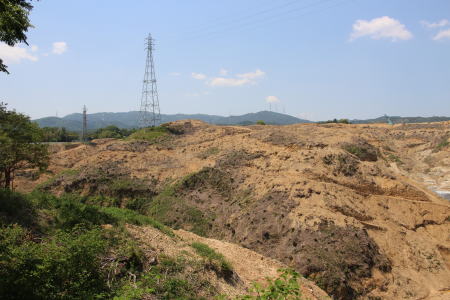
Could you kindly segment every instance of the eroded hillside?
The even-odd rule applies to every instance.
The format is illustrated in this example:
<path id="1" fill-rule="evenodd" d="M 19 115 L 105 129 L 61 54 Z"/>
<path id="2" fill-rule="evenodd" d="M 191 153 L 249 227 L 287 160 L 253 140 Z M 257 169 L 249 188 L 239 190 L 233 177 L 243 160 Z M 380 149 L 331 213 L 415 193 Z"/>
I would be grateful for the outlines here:
<path id="1" fill-rule="evenodd" d="M 445 299 L 450 289 L 450 203 L 429 189 L 450 190 L 450 149 L 447 141 L 450 134 L 450 123 L 395 125 L 324 125 L 308 124 L 284 126 L 252 126 L 248 127 L 214 126 L 196 121 L 182 121 L 171 124 L 171 133 L 151 141 L 96 140 L 91 144 L 53 145 L 50 172 L 37 178 L 31 171 L 19 173 L 15 184 L 26 192 L 37 188 L 58 194 L 76 192 L 99 196 L 98 201 L 136 209 L 172 227 L 194 232 L 200 235 L 238 244 L 293 267 L 337 299 Z"/>

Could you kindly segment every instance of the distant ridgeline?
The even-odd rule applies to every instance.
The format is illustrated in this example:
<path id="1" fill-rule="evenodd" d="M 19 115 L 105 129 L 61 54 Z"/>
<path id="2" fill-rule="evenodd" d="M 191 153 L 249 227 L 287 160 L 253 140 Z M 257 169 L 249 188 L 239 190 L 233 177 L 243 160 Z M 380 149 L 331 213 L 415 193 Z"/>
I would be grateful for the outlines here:
<path id="1" fill-rule="evenodd" d="M 267 111 L 262 111 L 255 113 L 251 113 L 238 116 L 230 116 L 226 117 L 222 116 L 202 114 L 187 114 L 161 115 L 161 119 L 162 123 L 170 122 L 179 120 L 190 119 L 200 120 L 208 123 L 222 125 L 247 125 L 256 124 L 257 121 L 263 121 L 267 124 L 286 125 L 298 123 L 313 123 L 310 121 L 297 118 L 289 115 Z M 120 128 L 136 128 L 138 125 L 137 121 L 139 112 L 135 111 L 130 112 L 114 113 L 100 113 L 88 114 L 88 130 L 94 130 L 105 127 L 110 125 L 114 125 Z M 82 125 L 82 113 L 74 113 L 61 118 L 55 117 L 49 117 L 33 120 L 41 127 L 64 127 L 68 130 L 75 131 L 81 131 Z"/>
<path id="2" fill-rule="evenodd" d="M 389 119 L 393 124 L 412 123 L 417 123 L 438 122 L 449 121 L 450 117 L 437 116 L 431 117 L 410 117 L 390 116 L 384 116 L 377 118 L 373 119 L 361 120 L 351 120 L 350 122 L 353 124 L 360 124 L 383 123 L 389 123 Z"/>
<path id="3" fill-rule="evenodd" d="M 211 124 L 224 125 L 250 125 L 255 124 L 259 121 L 263 121 L 267 124 L 280 125 L 286 125 L 300 123 L 314 123 L 311 121 L 297 118 L 289 115 L 268 111 L 260 111 L 262 112 L 252 113 L 236 116 L 229 116 L 227 117 L 215 115 L 199 114 L 187 114 L 161 115 L 162 123 L 170 122 L 179 120 L 190 119 L 200 120 Z M 120 128 L 135 128 L 138 126 L 137 122 L 139 112 L 135 111 L 130 112 L 108 113 L 100 113 L 88 114 L 88 130 L 94 130 L 105 127 L 110 125 L 114 125 Z M 68 130 L 73 131 L 81 131 L 82 125 L 82 113 L 74 113 L 61 118 L 55 117 L 49 117 L 33 120 L 41 127 L 64 127 Z M 449 121 L 450 117 L 417 117 L 383 116 L 375 119 L 359 120 L 349 120 L 353 124 L 389 123 L 389 118 L 393 124 L 409 123 L 417 123 L 434 122 Z"/>

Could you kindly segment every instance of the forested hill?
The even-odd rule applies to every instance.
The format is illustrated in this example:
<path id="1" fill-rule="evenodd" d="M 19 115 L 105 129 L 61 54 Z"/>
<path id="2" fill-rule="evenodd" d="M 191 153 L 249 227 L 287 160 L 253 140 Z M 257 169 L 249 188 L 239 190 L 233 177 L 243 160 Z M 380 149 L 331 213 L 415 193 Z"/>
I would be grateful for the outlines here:
<path id="1" fill-rule="evenodd" d="M 160 115 L 163 123 L 186 119 L 194 119 L 203 121 L 211 124 L 230 125 L 247 125 L 254 124 L 258 121 L 261 120 L 268 124 L 285 125 L 299 123 L 310 123 L 311 121 L 297 118 L 289 115 L 267 111 L 261 111 L 256 113 L 252 113 L 236 116 L 229 116 L 227 117 L 215 115 L 199 114 L 176 114 L 170 115 L 164 114 Z M 111 125 L 114 125 L 121 128 L 133 128 L 138 126 L 138 118 L 139 112 L 135 111 L 129 112 L 107 113 L 100 113 L 88 114 L 88 129 L 93 130 Z M 63 127 L 73 131 L 80 131 L 82 127 L 82 113 L 74 113 L 61 118 L 55 117 L 47 117 L 34 120 L 41 127 Z"/>
<path id="2" fill-rule="evenodd" d="M 356 120 L 351 120 L 351 123 L 356 124 L 361 124 L 384 123 L 388 123 L 390 118 L 392 123 L 396 124 L 407 123 L 417 123 L 438 122 L 449 121 L 450 117 L 439 116 L 427 117 L 411 117 L 391 116 L 382 116 L 377 118 L 371 119 L 362 120 L 354 119 Z"/>

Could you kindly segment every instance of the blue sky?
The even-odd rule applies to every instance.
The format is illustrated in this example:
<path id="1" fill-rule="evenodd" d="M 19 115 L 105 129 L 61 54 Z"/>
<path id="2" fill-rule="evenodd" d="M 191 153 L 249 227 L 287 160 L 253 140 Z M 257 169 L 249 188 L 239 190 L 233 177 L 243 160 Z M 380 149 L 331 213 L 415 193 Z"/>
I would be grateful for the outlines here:
<path id="1" fill-rule="evenodd" d="M 155 62 L 162 113 L 200 113 L 234 115 L 269 109 L 269 102 L 273 110 L 313 120 L 336 118 L 367 118 L 387 115 L 417 116 L 450 115 L 450 0 L 278 0 L 229 0 L 225 1 L 197 0 L 110 1 L 102 0 L 44 0 L 36 3 L 30 17 L 35 27 L 29 33 L 29 47 L 20 45 L 12 49 L 0 44 L 0 55 L 9 65 L 10 75 L 0 74 L 0 101 L 9 102 L 9 106 L 34 118 L 79 112 L 85 103 L 90 113 L 138 110 L 145 62 L 144 39 L 150 31 L 156 40 Z"/>

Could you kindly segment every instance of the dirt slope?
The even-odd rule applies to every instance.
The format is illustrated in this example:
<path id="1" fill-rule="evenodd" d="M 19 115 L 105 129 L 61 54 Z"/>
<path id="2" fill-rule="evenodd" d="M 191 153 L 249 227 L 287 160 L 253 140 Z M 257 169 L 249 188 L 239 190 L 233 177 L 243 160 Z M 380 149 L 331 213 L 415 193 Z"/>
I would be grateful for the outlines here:
<path id="1" fill-rule="evenodd" d="M 209 282 L 215 286 L 220 294 L 231 296 L 235 296 L 248 294 L 248 289 L 252 287 L 253 283 L 257 282 L 265 284 L 267 278 L 277 278 L 279 274 L 278 270 L 287 267 L 279 261 L 270 259 L 252 251 L 233 244 L 212 239 L 208 239 L 200 237 L 190 232 L 180 230 L 176 232 L 177 237 L 173 238 L 166 235 L 154 228 L 149 226 L 145 227 L 128 225 L 126 229 L 140 242 L 140 246 L 145 249 L 150 256 L 158 257 L 160 255 L 166 255 L 172 257 L 178 257 L 181 255 L 186 255 L 194 257 L 198 256 L 194 250 L 190 245 L 194 242 L 200 242 L 206 244 L 218 253 L 223 254 L 226 260 L 230 262 L 235 273 L 233 282 L 228 281 L 217 277 L 212 271 L 209 277 Z M 307 299 L 316 300 L 330 299 L 327 294 L 307 279 L 301 278 L 302 295 Z"/>
<path id="2" fill-rule="evenodd" d="M 446 299 L 450 286 L 450 206 L 448 201 L 432 193 L 429 189 L 450 190 L 450 149 L 445 142 L 450 133 L 450 123 L 394 125 L 366 125 L 308 124 L 284 126 L 253 126 L 247 127 L 213 126 L 197 121 L 182 121 L 172 125 L 185 128 L 182 135 L 175 135 L 156 143 L 100 140 L 93 145 L 76 145 L 69 149 L 62 145 L 54 148 L 50 170 L 57 174 L 66 169 L 77 169 L 78 173 L 57 176 L 47 188 L 56 193 L 75 191 L 89 193 L 103 190 L 92 170 L 104 168 L 111 178 L 129 178 L 139 181 L 145 188 L 134 192 L 152 194 L 152 201 L 145 206 L 146 212 L 171 226 L 193 231 L 209 237 L 235 243 L 280 261 L 295 268 L 318 284 L 337 299 Z M 34 182 L 25 171 L 16 181 L 17 185 L 29 190 L 52 177 L 46 174 Z"/>

